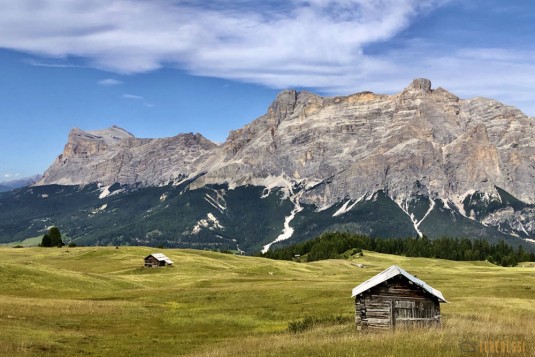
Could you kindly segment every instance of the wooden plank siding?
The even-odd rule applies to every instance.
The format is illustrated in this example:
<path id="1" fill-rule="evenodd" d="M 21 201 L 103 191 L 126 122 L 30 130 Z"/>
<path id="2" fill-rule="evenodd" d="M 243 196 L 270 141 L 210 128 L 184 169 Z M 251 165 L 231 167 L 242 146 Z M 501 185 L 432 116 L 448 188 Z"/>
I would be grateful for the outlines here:
<path id="1" fill-rule="evenodd" d="M 397 276 L 372 288 L 355 297 L 355 321 L 359 329 L 382 329 L 401 328 L 421 326 L 440 326 L 440 305 L 438 299 L 434 296 L 401 276 Z"/>
<path id="2" fill-rule="evenodd" d="M 153 267 L 164 266 L 165 264 L 165 262 L 161 262 L 156 259 L 155 257 L 149 256 L 144 261 L 144 262 L 145 267 Z M 162 263 L 164 264 L 159 264 Z"/>

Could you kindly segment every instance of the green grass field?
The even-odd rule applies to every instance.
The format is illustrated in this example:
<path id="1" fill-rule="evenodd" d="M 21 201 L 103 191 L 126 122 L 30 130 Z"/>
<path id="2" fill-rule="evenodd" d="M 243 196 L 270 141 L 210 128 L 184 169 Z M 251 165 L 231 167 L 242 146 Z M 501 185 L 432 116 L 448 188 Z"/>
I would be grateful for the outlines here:
<path id="1" fill-rule="evenodd" d="M 144 269 L 143 256 L 159 250 L 143 247 L 30 248 L 15 249 L 4 247 L 0 249 L 0 356 L 11 356 L 281 356 L 471 356 L 486 355 L 478 352 L 463 352 L 460 345 L 465 342 L 483 346 L 488 341 L 523 342 L 526 353 L 494 354 L 535 356 L 535 267 L 502 268 L 483 262 L 458 262 L 432 259 L 400 257 L 369 252 L 354 260 L 367 266 L 361 269 L 344 260 L 332 260 L 309 263 L 299 263 L 192 250 L 163 250 L 175 263 L 175 267 L 162 269 Z M 301 333 L 293 334 L 287 331 L 288 323 L 306 317 L 353 316 L 354 302 L 350 297 L 352 287 L 396 263 L 441 291 L 451 304 L 442 304 L 443 327 L 439 329 L 362 334 L 357 332 L 352 323 L 320 325 Z"/>
<path id="2" fill-rule="evenodd" d="M 24 239 L 24 240 L 7 243 L 0 243 L 0 248 L 1 246 L 12 247 L 18 246 L 29 247 L 37 247 L 41 242 L 43 237 L 42 235 L 40 236 Z"/>

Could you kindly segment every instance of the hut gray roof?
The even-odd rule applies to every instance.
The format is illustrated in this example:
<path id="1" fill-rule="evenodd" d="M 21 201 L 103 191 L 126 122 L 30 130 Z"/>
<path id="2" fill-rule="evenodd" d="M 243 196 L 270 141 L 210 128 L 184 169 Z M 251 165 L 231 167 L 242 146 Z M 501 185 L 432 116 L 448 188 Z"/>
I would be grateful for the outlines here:
<path id="1" fill-rule="evenodd" d="M 354 297 L 398 275 L 402 275 L 410 281 L 436 297 L 442 302 L 447 302 L 440 291 L 431 287 L 423 281 L 408 273 L 397 265 L 393 265 L 380 273 L 359 285 L 352 289 L 352 297 Z"/>
<path id="2" fill-rule="evenodd" d="M 173 261 L 168 258 L 167 256 L 162 253 L 155 253 L 151 254 L 144 258 L 146 259 L 151 256 L 158 260 L 159 261 L 164 261 L 168 264 L 173 264 Z"/>

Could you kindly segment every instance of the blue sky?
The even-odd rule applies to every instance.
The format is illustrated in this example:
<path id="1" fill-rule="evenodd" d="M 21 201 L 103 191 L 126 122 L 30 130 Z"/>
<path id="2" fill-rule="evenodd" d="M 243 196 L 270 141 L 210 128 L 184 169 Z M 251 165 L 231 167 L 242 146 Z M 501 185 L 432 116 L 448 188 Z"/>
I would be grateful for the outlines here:
<path id="1" fill-rule="evenodd" d="M 139 137 L 163 137 L 185 132 L 199 132 L 214 141 L 224 142 L 229 130 L 236 129 L 264 113 L 278 91 L 285 88 L 307 89 L 323 95 L 345 95 L 365 90 L 381 93 L 396 93 L 406 86 L 415 77 L 431 78 L 434 87 L 441 86 L 464 98 L 486 96 L 516 106 L 533 117 L 535 112 L 535 2 L 529 0 L 509 1 L 487 0 L 289 0 L 283 1 L 233 0 L 196 1 L 192 0 L 38 0 L 0 0 L 0 109 L 0 182 L 43 172 L 61 152 L 72 127 L 90 130 L 119 125 Z"/>

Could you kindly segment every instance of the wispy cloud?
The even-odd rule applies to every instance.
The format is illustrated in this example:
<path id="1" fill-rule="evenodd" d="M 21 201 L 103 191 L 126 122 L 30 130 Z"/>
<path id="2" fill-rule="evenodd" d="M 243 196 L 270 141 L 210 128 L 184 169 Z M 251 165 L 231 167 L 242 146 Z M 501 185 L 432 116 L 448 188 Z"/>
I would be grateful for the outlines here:
<path id="1" fill-rule="evenodd" d="M 333 93 L 371 90 L 382 93 L 393 93 L 398 91 L 409 83 L 412 78 L 423 77 L 431 79 L 434 87 L 440 86 L 463 98 L 481 96 L 496 99 L 506 104 L 516 106 L 529 115 L 535 115 L 535 103 L 532 89 L 535 84 L 535 76 L 531 75 L 535 72 L 535 50 L 523 50 L 472 47 L 468 48 L 434 50 L 432 56 L 428 55 L 431 44 L 420 43 L 383 54 L 381 57 L 390 64 L 390 71 L 373 70 L 364 75 L 362 83 L 340 82 L 325 90 Z"/>
<path id="2" fill-rule="evenodd" d="M 17 179 L 15 178 L 21 177 L 21 173 L 3 173 L 2 176 L 2 178 L 8 180 L 13 179 Z"/>
<path id="3" fill-rule="evenodd" d="M 28 58 L 23 61 L 31 66 L 38 67 L 61 68 L 76 68 L 80 67 L 80 66 L 68 63 L 54 62 L 48 62 L 32 58 Z"/>
<path id="4" fill-rule="evenodd" d="M 98 84 L 104 86 L 114 86 L 119 85 L 123 83 L 122 81 L 116 79 L 108 78 L 109 79 L 105 79 L 98 81 Z"/>
<path id="5" fill-rule="evenodd" d="M 123 99 L 136 100 L 144 100 L 144 97 L 136 95 L 130 94 L 123 94 L 122 97 Z"/>
<path id="6" fill-rule="evenodd" d="M 89 66 L 121 74 L 148 72 L 165 66 L 178 68 L 193 74 L 260 84 L 274 88 L 301 87 L 314 88 L 324 94 L 345 94 L 361 90 L 373 90 L 379 92 L 394 92 L 405 86 L 415 77 L 425 77 L 461 95 L 471 96 L 476 94 L 495 97 L 505 102 L 519 106 L 531 113 L 535 113 L 535 97 L 528 94 L 535 85 L 535 51 L 528 46 L 522 51 L 509 48 L 468 46 L 463 48 L 458 42 L 451 48 L 443 44 L 441 37 L 421 42 L 415 39 L 404 40 L 396 37 L 420 18 L 448 2 L 463 3 L 452 0 L 245 0 L 200 2 L 192 0 L 169 0 L 149 1 L 127 0 L 95 0 L 76 3 L 64 0 L 17 1 L 1 0 L 0 28 L 11 29 L 0 37 L 0 47 L 56 58 L 68 58 L 72 56 L 86 60 Z M 396 46 L 371 53 L 367 52 L 369 46 L 383 44 L 395 38 Z M 32 65 L 70 66 L 62 63 L 31 60 Z M 145 100 L 132 95 L 122 98 Z M 460 30 L 447 28 L 448 32 Z"/>
<path id="7" fill-rule="evenodd" d="M 144 106 L 147 108 L 151 108 L 155 106 L 155 105 L 145 100 L 146 99 L 142 96 L 125 93 L 125 94 L 122 95 L 122 98 L 128 100 L 132 100 L 142 102 L 143 106 Z"/>
<path id="8" fill-rule="evenodd" d="M 363 55 L 362 49 L 366 44 L 389 39 L 408 26 L 413 18 L 422 12 L 441 4 L 445 0 L 385 0 L 379 1 L 357 0 L 296 0 L 265 2 L 259 0 L 213 1 L 209 4 L 186 0 L 180 1 L 94 0 L 77 4 L 64 0 L 42 0 L 36 5 L 29 0 L 14 1 L 0 0 L 2 11 L 0 15 L 0 27 L 11 29 L 0 37 L 0 47 L 41 54 L 47 56 L 74 56 L 87 59 L 91 66 L 119 73 L 138 73 L 153 70 L 169 64 L 196 74 L 259 83 L 275 87 L 301 86 L 320 87 L 347 76 L 355 80 L 370 67 L 383 65 Z"/>

